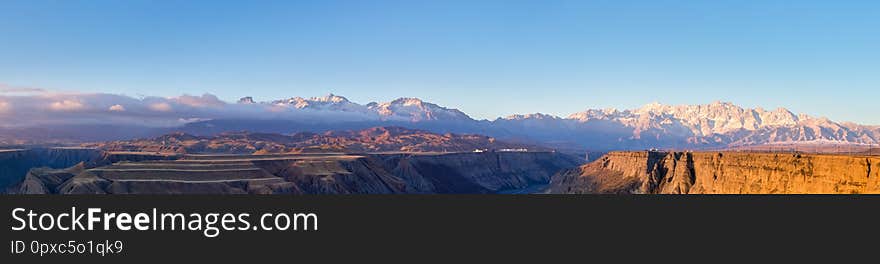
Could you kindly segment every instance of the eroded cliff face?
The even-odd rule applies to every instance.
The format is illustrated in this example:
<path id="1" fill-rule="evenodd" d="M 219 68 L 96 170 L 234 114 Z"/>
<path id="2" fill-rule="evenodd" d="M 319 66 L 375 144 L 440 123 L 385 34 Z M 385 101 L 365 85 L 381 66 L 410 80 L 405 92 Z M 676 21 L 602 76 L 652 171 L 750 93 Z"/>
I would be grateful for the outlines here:
<path id="1" fill-rule="evenodd" d="M 99 150 L 79 148 L 36 148 L 31 149 L 0 151 L 0 191 L 4 190 L 14 184 L 22 181 L 30 170 L 34 168 L 44 167 L 53 168 L 65 168 L 70 167 L 82 162 L 93 162 L 102 159 L 103 153 Z"/>
<path id="2" fill-rule="evenodd" d="M 376 160 L 366 156 L 340 157 L 333 157 L 302 159 L 255 161 L 256 166 L 276 177 L 282 178 L 284 182 L 291 184 L 301 191 L 297 193 L 310 194 L 390 194 L 406 192 L 406 187 L 404 182 L 384 169 Z"/>
<path id="3" fill-rule="evenodd" d="M 500 153 L 481 153 L 429 154 L 299 155 L 250 155 L 182 156 L 178 159 L 167 160 L 160 158 L 145 159 L 139 156 L 138 161 L 121 161 L 94 167 L 79 166 L 60 170 L 44 169 L 32 170 L 20 186 L 19 193 L 48 193 L 71 194 L 91 193 L 104 194 L 138 193 L 162 194 L 207 193 L 242 194 L 248 193 L 265 194 L 381 194 L 408 193 L 492 193 L 508 189 L 523 188 L 533 184 L 546 184 L 554 173 L 562 169 L 579 166 L 579 160 L 572 156 L 549 152 Z"/>
<path id="4" fill-rule="evenodd" d="M 404 180 L 407 184 L 409 193 L 493 193 L 504 190 L 524 188 L 536 184 L 545 184 L 549 182 L 551 176 L 562 169 L 573 168 L 581 164 L 581 160 L 573 156 L 552 152 L 487 152 L 485 153 L 460 153 L 437 155 L 389 155 L 377 156 L 383 160 L 388 171 Z"/>
<path id="5" fill-rule="evenodd" d="M 880 176 L 878 172 L 880 157 L 870 156 L 782 153 L 713 152 L 612 152 L 593 162 L 574 169 L 565 170 L 552 177 L 549 189 L 550 193 L 635 193 L 692 194 L 815 194 L 880 193 Z"/>

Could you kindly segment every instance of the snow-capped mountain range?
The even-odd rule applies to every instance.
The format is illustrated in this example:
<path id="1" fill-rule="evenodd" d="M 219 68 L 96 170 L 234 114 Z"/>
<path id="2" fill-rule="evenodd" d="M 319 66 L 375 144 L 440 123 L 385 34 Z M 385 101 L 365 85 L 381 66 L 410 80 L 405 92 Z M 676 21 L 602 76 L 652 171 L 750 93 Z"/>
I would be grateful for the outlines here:
<path id="1" fill-rule="evenodd" d="M 415 98 L 401 98 L 385 103 L 372 102 L 365 105 L 354 103 L 341 96 L 331 94 L 323 97 L 302 98 L 297 97 L 269 102 L 273 105 L 320 111 L 353 112 L 376 116 L 380 121 L 401 121 L 425 124 L 434 121 L 453 122 L 469 125 L 459 126 L 458 132 L 476 132 L 548 142 L 570 142 L 587 147 L 615 148 L 668 147 L 709 147 L 755 145 L 781 143 L 880 144 L 880 127 L 836 122 L 825 118 L 793 113 L 783 108 L 768 110 L 761 108 L 744 108 L 728 102 L 716 102 L 700 105 L 668 105 L 652 103 L 636 109 L 623 110 L 611 109 L 590 109 L 563 117 L 539 113 L 513 115 L 490 121 L 477 121 L 457 109 L 447 108 Z M 243 97 L 244 103 L 253 101 Z"/>
<path id="2" fill-rule="evenodd" d="M 360 113 L 370 115 L 375 115 L 382 120 L 419 122 L 426 121 L 446 121 L 473 120 L 468 116 L 459 110 L 442 107 L 432 103 L 428 103 L 416 98 L 401 98 L 388 102 L 381 103 L 373 102 L 363 105 L 358 104 L 350 101 L 344 97 L 332 94 L 326 96 L 306 98 L 296 97 L 271 102 L 271 104 L 278 106 L 289 106 L 298 109 L 306 109 L 320 111 L 336 111 Z M 250 97 L 245 97 L 240 101 L 245 101 Z"/>
<path id="3" fill-rule="evenodd" d="M 830 143 L 853 144 L 877 144 L 880 134 L 877 126 L 866 126 L 850 123 L 838 123 L 823 117 L 815 117 L 803 114 L 796 114 L 784 108 L 772 110 L 743 108 L 728 102 L 715 102 L 705 105 L 665 105 L 657 103 L 649 104 L 637 109 L 620 111 L 614 109 L 596 110 L 592 109 L 570 115 L 567 119 L 582 123 L 599 120 L 617 123 L 632 129 L 632 139 L 639 139 L 645 137 L 685 138 L 687 143 L 699 145 L 715 145 L 738 146 L 778 143 Z"/>

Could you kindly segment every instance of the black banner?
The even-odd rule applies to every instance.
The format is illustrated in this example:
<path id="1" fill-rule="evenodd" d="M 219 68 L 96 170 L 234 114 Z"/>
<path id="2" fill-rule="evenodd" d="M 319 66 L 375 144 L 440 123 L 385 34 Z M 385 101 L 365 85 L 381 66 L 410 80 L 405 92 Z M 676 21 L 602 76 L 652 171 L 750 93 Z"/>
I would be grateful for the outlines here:
<path id="1" fill-rule="evenodd" d="M 233 262 L 264 260 L 321 260 L 325 261 L 370 260 L 404 261 L 435 260 L 460 261 L 478 259 L 501 260 L 583 260 L 600 256 L 621 258 L 673 259 L 694 254 L 722 254 L 741 257 L 757 253 L 792 253 L 811 254 L 818 249 L 825 253 L 844 246 L 848 251 L 872 254 L 873 243 L 857 243 L 854 238 L 878 238 L 880 196 L 681 196 L 517 195 L 361 195 L 339 196 L 126 196 L 8 196 L 2 196 L 4 259 L 29 262 L 45 262 L 86 260 L 113 263 L 130 260 L 169 263 L 186 260 Z M 190 222 L 197 213 L 202 230 L 161 230 L 158 225 L 144 221 L 139 225 L 149 230 L 118 230 L 116 223 L 94 222 L 94 230 L 60 231 L 58 223 L 73 222 L 66 217 L 57 221 L 59 215 L 72 212 L 84 214 L 81 228 L 87 228 L 88 208 L 100 208 L 98 216 L 130 214 L 129 226 L 133 226 L 139 213 L 152 220 L 163 213 L 182 213 Z M 215 220 L 214 227 L 222 225 L 222 214 L 234 214 L 229 223 L 235 230 L 220 230 L 212 237 L 205 234 L 206 224 Z M 55 220 L 52 231 L 12 230 L 25 225 L 28 211 L 33 211 L 36 228 L 49 227 L 50 218 Z M 250 224 L 246 229 L 238 217 L 245 213 Z M 298 220 L 298 228 L 278 229 Z M 313 214 L 309 222 L 302 222 L 306 214 Z M 268 213 L 272 215 L 261 221 L 259 217 Z M 262 222 L 274 230 L 263 230 Z"/>

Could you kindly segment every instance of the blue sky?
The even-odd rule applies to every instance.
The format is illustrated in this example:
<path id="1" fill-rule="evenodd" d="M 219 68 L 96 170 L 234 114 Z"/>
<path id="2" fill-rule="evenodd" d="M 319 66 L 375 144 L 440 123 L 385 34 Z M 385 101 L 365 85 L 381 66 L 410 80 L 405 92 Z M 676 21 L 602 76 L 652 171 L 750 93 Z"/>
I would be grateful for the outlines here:
<path id="1" fill-rule="evenodd" d="M 719 100 L 730 101 L 746 107 L 788 107 L 793 111 L 870 124 L 879 124 L 877 87 L 880 76 L 880 1 L 368 1 L 22 1 L 0 0 L 0 83 L 58 90 L 165 96 L 212 93 L 229 102 L 246 95 L 262 100 L 336 93 L 358 102 L 385 101 L 404 96 L 416 97 L 461 110 L 477 118 L 491 118 L 517 113 L 543 112 L 562 116 L 588 108 L 630 108 L 656 101 L 669 104 L 700 104 Z"/>

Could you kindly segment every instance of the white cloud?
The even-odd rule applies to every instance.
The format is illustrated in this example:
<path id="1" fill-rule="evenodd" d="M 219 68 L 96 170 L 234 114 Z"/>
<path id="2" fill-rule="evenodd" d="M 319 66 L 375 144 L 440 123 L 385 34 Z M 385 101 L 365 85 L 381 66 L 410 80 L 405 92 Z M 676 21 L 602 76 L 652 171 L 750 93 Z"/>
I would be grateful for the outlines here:
<path id="1" fill-rule="evenodd" d="M 169 103 L 165 102 L 160 102 L 158 103 L 154 103 L 149 105 L 149 108 L 154 111 L 163 112 L 169 112 L 172 110 L 172 106 Z"/>
<path id="2" fill-rule="evenodd" d="M 180 118 L 179 117 L 178 122 L 183 124 L 195 122 L 210 120 L 211 119 L 199 118 Z"/>
<path id="3" fill-rule="evenodd" d="M 122 112 L 126 111 L 125 107 L 119 104 L 116 104 L 109 107 L 109 111 L 118 112 Z"/>
<path id="4" fill-rule="evenodd" d="M 75 100 L 64 100 L 60 101 L 52 102 L 49 106 L 50 109 L 56 111 L 76 111 L 85 109 L 86 107 L 82 102 Z"/>
<path id="5" fill-rule="evenodd" d="M 216 96 L 209 94 L 205 94 L 200 96 L 183 95 L 172 99 L 181 104 L 192 107 L 221 107 L 226 105 L 226 103 L 219 100 Z"/>
<path id="6" fill-rule="evenodd" d="M 136 98 L 123 95 L 99 93 L 53 92 L 23 95 L 0 94 L 0 127 L 22 127 L 96 124 L 127 125 L 157 127 L 173 127 L 186 123 L 207 120 L 225 119 L 321 121 L 328 120 L 341 121 L 353 121 L 376 120 L 379 116 L 361 113 L 311 110 L 265 104 L 232 104 L 219 100 L 216 96 L 209 94 L 198 96 L 185 95 L 177 97 L 150 97 Z"/>

